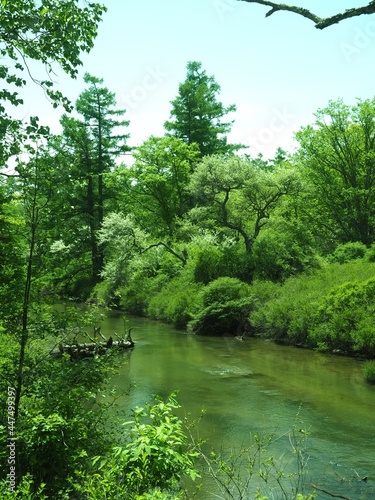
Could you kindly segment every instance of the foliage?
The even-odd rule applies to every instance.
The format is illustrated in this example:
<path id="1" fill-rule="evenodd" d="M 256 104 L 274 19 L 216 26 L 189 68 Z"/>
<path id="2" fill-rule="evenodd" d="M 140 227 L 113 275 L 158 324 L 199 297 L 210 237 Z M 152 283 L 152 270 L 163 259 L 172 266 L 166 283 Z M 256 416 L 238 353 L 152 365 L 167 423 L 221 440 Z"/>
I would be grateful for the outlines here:
<path id="1" fill-rule="evenodd" d="M 131 194 L 134 215 L 139 225 L 156 236 L 162 236 L 166 234 L 170 237 L 175 233 L 178 222 L 192 205 L 191 198 L 187 189 L 190 174 L 194 169 L 198 157 L 199 151 L 196 144 L 186 144 L 180 139 L 172 137 L 150 137 L 134 152 L 135 162 L 130 168 L 129 175 L 132 183 Z"/>
<path id="2" fill-rule="evenodd" d="M 333 262 L 338 262 L 342 264 L 351 260 L 359 259 L 364 257 L 366 253 L 366 247 L 363 243 L 359 242 L 350 242 L 348 243 L 339 245 L 330 257 Z"/>
<path id="3" fill-rule="evenodd" d="M 375 361 L 373 360 L 365 362 L 363 367 L 366 381 L 371 384 L 375 384 Z"/>
<path id="4" fill-rule="evenodd" d="M 131 216 L 124 217 L 121 213 L 110 213 L 103 221 L 102 225 L 97 234 L 99 245 L 105 249 L 105 263 L 101 275 L 104 278 L 108 288 L 108 294 L 107 299 L 111 299 L 115 294 L 119 287 L 128 281 L 129 267 L 132 258 L 139 254 L 143 247 L 147 237 L 147 235 L 137 227 Z"/>
<path id="5" fill-rule="evenodd" d="M 192 281 L 189 271 L 182 273 L 178 276 L 167 282 L 151 299 L 148 306 L 147 311 L 151 317 L 171 323 L 178 328 L 186 328 L 187 324 L 193 317 L 200 304 L 200 297 L 199 292 L 201 289 L 201 285 Z"/>
<path id="6" fill-rule="evenodd" d="M 370 262 L 375 262 L 375 243 L 368 248 L 366 253 L 365 256 L 366 260 L 367 260 Z"/>
<path id="7" fill-rule="evenodd" d="M 287 278 L 294 275 L 298 275 L 306 271 L 319 267 L 319 263 L 314 246 L 313 238 L 308 228 L 297 221 L 280 219 L 271 224 L 262 232 L 254 243 L 253 254 L 253 259 L 254 273 L 256 278 L 274 281 L 275 282 L 282 282 Z"/>
<path id="8" fill-rule="evenodd" d="M 328 227 L 333 237 L 338 238 L 341 243 L 358 241 L 370 246 L 375 237 L 374 220 L 372 216 L 375 204 L 373 171 L 375 159 L 374 147 L 375 143 L 375 99 L 359 101 L 355 106 L 349 107 L 340 100 L 331 103 L 325 108 L 317 111 L 315 125 L 302 128 L 295 136 L 301 145 L 297 155 L 304 174 L 312 187 L 311 194 L 306 201 L 309 205 L 309 211 L 322 227 Z"/>
<path id="9" fill-rule="evenodd" d="M 327 295 L 322 298 L 321 303 L 317 310 L 313 325 L 310 330 L 309 337 L 314 344 L 329 345 L 329 350 L 349 354 L 358 353 L 373 357 L 375 353 L 375 335 L 373 327 L 375 316 L 375 277 L 362 282 L 349 282 L 331 289 Z"/>
<path id="10" fill-rule="evenodd" d="M 108 424 L 107 404 L 96 401 L 96 397 L 104 390 L 108 391 L 107 381 L 113 370 L 105 358 L 73 363 L 65 357 L 60 360 L 44 359 L 47 343 L 34 340 L 31 345 L 32 351 L 27 358 L 29 373 L 24 385 L 24 393 L 22 399 L 22 407 L 17 420 L 17 479 L 30 477 L 32 481 L 31 490 L 35 493 L 41 487 L 48 498 L 57 498 L 60 490 L 65 490 L 68 478 L 75 474 L 76 470 L 85 470 L 88 458 L 107 449 L 111 440 Z M 8 458 L 2 454 L 0 458 L 3 466 L 2 470 L 6 473 L 5 462 Z"/>
<path id="11" fill-rule="evenodd" d="M 2 306 L 0 310 L 0 330 L 2 324 L 14 320 L 14 318 L 20 314 L 20 298 L 19 289 L 24 277 L 24 260 L 25 242 L 21 237 L 25 223 L 23 218 L 21 202 L 5 191 L 10 189 L 9 182 L 8 185 L 0 183 L 0 241 L 1 249 L 0 272 L 0 302 Z"/>
<path id="12" fill-rule="evenodd" d="M 242 335 L 249 332 L 248 316 L 253 305 L 253 299 L 250 286 L 235 278 L 221 277 L 208 284 L 202 291 L 202 306 L 194 315 L 193 319 L 189 324 L 189 328 L 196 333 L 206 335 Z"/>
<path id="13" fill-rule="evenodd" d="M 231 130 L 233 122 L 221 122 L 227 114 L 236 110 L 235 104 L 225 107 L 216 99 L 221 89 L 212 75 L 208 77 L 200 62 L 188 62 L 186 81 L 179 85 L 179 95 L 172 102 L 171 120 L 164 123 L 165 129 L 175 137 L 181 139 L 189 145 L 194 144 L 198 145 L 201 156 L 216 154 L 225 154 L 233 152 L 239 149 L 242 145 L 232 145 L 227 143 L 227 135 Z"/>
<path id="14" fill-rule="evenodd" d="M 45 486 L 43 483 L 39 488 L 35 489 L 32 477 L 28 474 L 23 476 L 17 485 L 16 492 L 10 491 L 8 479 L 0 480 L 0 494 L 2 499 L 16 500 L 48 500 L 49 497 L 44 493 Z"/>
<path id="15" fill-rule="evenodd" d="M 294 172 L 286 168 L 272 173 L 260 171 L 252 161 L 233 156 L 227 158 L 216 156 L 211 156 L 203 159 L 191 177 L 190 189 L 200 206 L 189 213 L 191 218 L 198 225 L 216 230 L 220 229 L 226 233 L 242 238 L 247 254 L 251 254 L 254 242 L 280 202 L 281 198 L 298 190 L 299 182 Z"/>
<path id="16" fill-rule="evenodd" d="M 115 167 L 119 157 L 131 149 L 126 144 L 129 135 L 123 132 L 130 122 L 120 118 L 125 114 L 125 110 L 116 110 L 116 95 L 103 86 L 103 80 L 86 73 L 83 81 L 89 86 L 80 95 L 75 104 L 76 111 L 82 116 L 82 120 L 64 114 L 60 121 L 63 128 L 63 134 L 50 140 L 51 160 L 58 166 L 61 179 L 58 201 L 55 208 L 58 214 L 64 212 L 64 219 L 59 227 L 54 230 L 55 241 L 62 240 L 67 248 L 74 233 L 75 244 L 67 254 L 68 256 L 79 244 L 81 255 L 89 253 L 91 261 L 91 272 L 89 276 L 93 284 L 98 282 L 103 265 L 103 249 L 98 245 L 97 234 L 104 220 L 106 202 L 109 197 L 105 178 Z"/>
<path id="17" fill-rule="evenodd" d="M 54 107 L 61 103 L 69 110 L 70 104 L 60 91 L 55 90 L 52 76 L 55 70 L 54 64 L 60 65 L 64 72 L 74 78 L 77 74 L 77 68 L 82 64 L 81 57 L 81 52 L 88 52 L 92 49 L 98 26 L 102 15 L 106 9 L 103 5 L 93 2 L 82 5 L 80 0 L 71 0 L 63 2 L 44 0 L 37 2 L 30 0 L 17 0 L 10 2 L 2 2 L 0 18 L 0 54 L 3 59 L 7 60 L 7 64 L 0 65 L 0 76 L 5 86 L 0 92 L 1 102 L 16 106 L 24 103 L 20 91 L 26 85 L 25 72 L 31 73 L 28 60 L 38 61 L 46 67 L 46 79 L 41 81 L 33 80 L 41 86 L 52 101 Z M 13 155 L 18 154 L 29 133 L 20 120 L 12 119 L 3 104 L 0 107 L 0 167 Z M 30 126 L 36 123 L 35 118 L 31 118 Z"/>
<path id="18" fill-rule="evenodd" d="M 203 238 L 199 238 L 189 246 L 189 252 L 194 260 L 191 264 L 194 268 L 194 281 L 205 284 L 205 285 L 218 278 L 224 276 L 236 278 L 245 281 L 249 279 L 253 273 L 253 261 L 245 252 L 239 243 L 230 239 L 221 238 L 216 242 L 214 237 L 212 244 L 204 242 Z M 195 246 L 199 241 L 199 246 Z"/>
<path id="19" fill-rule="evenodd" d="M 265 301 L 259 301 L 259 307 L 251 313 L 251 323 L 257 333 L 263 336 L 292 344 L 296 344 L 327 351 L 361 355 L 373 357 L 375 337 L 372 326 L 374 320 L 373 277 L 373 265 L 362 261 L 352 261 L 346 264 L 332 264 L 306 275 L 287 279 L 283 285 L 274 284 Z M 253 291 L 257 294 L 257 286 Z"/>
<path id="20" fill-rule="evenodd" d="M 94 472 L 84 476 L 82 483 L 74 486 L 82 499 L 121 498 L 121 494 L 130 500 L 134 499 L 158 498 L 162 499 L 171 498 L 170 494 L 177 493 L 173 498 L 179 498 L 178 493 L 181 488 L 180 482 L 183 477 L 188 477 L 193 480 L 199 477 L 195 464 L 198 453 L 189 445 L 188 438 L 183 428 L 183 423 L 174 413 L 179 406 L 173 393 L 166 402 L 158 397 L 155 404 L 142 408 L 135 408 L 132 420 L 123 424 L 128 428 L 123 445 L 114 447 L 106 457 L 96 456 L 93 461 Z"/>

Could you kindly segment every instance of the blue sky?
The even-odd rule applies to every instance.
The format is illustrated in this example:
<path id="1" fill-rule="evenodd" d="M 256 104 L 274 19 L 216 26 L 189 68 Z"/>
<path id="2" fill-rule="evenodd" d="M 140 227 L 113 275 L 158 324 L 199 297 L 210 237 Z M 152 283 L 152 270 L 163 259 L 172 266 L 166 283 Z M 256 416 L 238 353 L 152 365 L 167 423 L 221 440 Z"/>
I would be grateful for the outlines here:
<path id="1" fill-rule="evenodd" d="M 230 138 L 231 142 L 240 142 L 250 146 L 249 152 L 254 156 L 261 153 L 270 158 L 278 146 L 293 151 L 293 135 L 301 126 L 314 122 L 313 112 L 341 96 L 347 104 L 354 104 L 357 98 L 373 98 L 375 93 L 375 15 L 356 17 L 324 30 L 317 30 L 312 22 L 291 13 L 279 12 L 266 19 L 267 7 L 234 0 L 103 0 L 109 10 L 104 16 L 94 48 L 90 54 L 83 56 L 84 65 L 77 80 L 71 80 L 58 71 L 59 89 L 74 101 L 84 87 L 82 76 L 85 71 L 104 79 L 105 85 L 116 94 L 119 108 L 126 108 L 129 121 L 130 145 L 138 145 L 151 135 L 164 135 L 163 123 L 169 116 L 171 108 L 170 101 L 176 97 L 179 85 L 185 78 L 187 61 L 200 61 L 209 75 L 213 75 L 222 88 L 220 99 L 225 105 L 236 104 L 238 111 L 231 116 L 235 121 Z M 50 125 L 55 133 L 60 131 L 58 122 L 62 111 L 52 109 L 41 90 L 29 84 L 22 115 L 39 115 L 41 122 Z M 356 6 L 367 4 L 367 0 L 291 0 L 287 3 L 309 8 L 318 15 L 325 16 Z M 35 69 L 37 76 L 42 76 L 42 69 Z"/>

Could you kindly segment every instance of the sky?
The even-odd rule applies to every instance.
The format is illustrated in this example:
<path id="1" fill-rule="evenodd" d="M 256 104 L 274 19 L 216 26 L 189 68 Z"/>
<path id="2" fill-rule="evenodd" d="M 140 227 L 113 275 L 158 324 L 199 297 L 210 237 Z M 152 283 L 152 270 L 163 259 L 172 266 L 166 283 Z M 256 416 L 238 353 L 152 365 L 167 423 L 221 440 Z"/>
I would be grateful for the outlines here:
<path id="1" fill-rule="evenodd" d="M 228 141 L 247 145 L 250 156 L 256 156 L 260 153 L 266 158 L 272 157 L 279 146 L 292 153 L 296 146 L 294 135 L 301 127 L 314 122 L 314 112 L 326 106 L 330 100 L 341 98 L 349 105 L 355 104 L 357 98 L 372 99 L 375 94 L 375 15 L 355 17 L 323 30 L 317 30 L 312 22 L 292 13 L 278 12 L 265 19 L 268 7 L 235 0 L 101 0 L 109 8 L 100 25 L 94 49 L 82 57 L 83 65 L 76 80 L 72 80 L 59 71 L 56 77 L 59 89 L 74 102 L 84 88 L 83 76 L 85 72 L 104 79 L 105 86 L 116 95 L 118 108 L 127 110 L 129 145 L 137 146 L 152 135 L 161 136 L 165 133 L 163 123 L 169 118 L 172 100 L 178 95 L 178 85 L 185 80 L 187 61 L 200 61 L 207 74 L 213 76 L 222 89 L 218 98 L 224 105 L 235 104 L 238 110 L 228 116 L 235 121 Z M 30 82 L 24 95 L 26 106 L 16 112 L 23 117 L 38 115 L 41 123 L 49 125 L 54 133 L 62 131 L 59 122 L 63 109 L 53 110 L 41 90 Z M 283 2 L 308 8 L 321 17 L 331 15 L 349 8 L 367 4 L 369 0 L 283 0 Z M 44 78 L 43 69 L 33 65 L 34 76 Z"/>

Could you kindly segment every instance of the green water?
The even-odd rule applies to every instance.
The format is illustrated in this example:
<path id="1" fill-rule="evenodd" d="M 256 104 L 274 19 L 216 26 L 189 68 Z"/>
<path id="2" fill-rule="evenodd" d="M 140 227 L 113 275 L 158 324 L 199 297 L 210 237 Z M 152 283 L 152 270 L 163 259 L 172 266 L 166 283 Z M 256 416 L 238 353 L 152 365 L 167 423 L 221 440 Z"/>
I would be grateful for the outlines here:
<path id="1" fill-rule="evenodd" d="M 309 481 L 332 493 L 346 496 L 354 500 L 375 499 L 375 432 L 375 387 L 367 385 L 364 380 L 361 362 L 343 357 L 335 357 L 295 348 L 281 346 L 255 339 L 241 341 L 235 338 L 217 338 L 188 335 L 163 324 L 140 318 L 131 318 L 132 334 L 136 344 L 134 350 L 124 353 L 124 364 L 113 382 L 120 389 L 130 390 L 120 403 L 127 409 L 145 405 L 156 394 L 167 397 L 174 390 L 179 389 L 178 399 L 183 411 L 193 419 L 199 416 L 202 409 L 206 412 L 199 425 L 200 434 L 207 442 L 206 447 L 229 450 L 238 448 L 249 440 L 252 433 L 279 435 L 274 452 L 278 457 L 291 448 L 286 434 L 296 422 L 310 433 L 307 440 Z M 101 330 L 106 334 L 122 331 L 122 319 L 114 312 L 109 314 Z M 197 497 L 201 499 L 216 498 L 204 489 Z M 330 498 L 322 492 L 317 498 Z M 358 479 L 368 476 L 366 483 Z"/>

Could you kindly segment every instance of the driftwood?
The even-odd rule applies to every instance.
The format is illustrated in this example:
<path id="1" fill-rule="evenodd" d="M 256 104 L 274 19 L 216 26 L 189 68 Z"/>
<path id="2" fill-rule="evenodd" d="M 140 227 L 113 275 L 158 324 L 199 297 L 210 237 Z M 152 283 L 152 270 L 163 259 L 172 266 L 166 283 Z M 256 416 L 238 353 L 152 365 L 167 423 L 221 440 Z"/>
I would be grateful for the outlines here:
<path id="1" fill-rule="evenodd" d="M 53 350 L 49 353 L 56 358 L 60 357 L 64 354 L 68 354 L 72 360 L 81 359 L 95 356 L 105 354 L 109 349 L 114 348 L 121 350 L 132 348 L 135 344 L 131 337 L 131 329 L 129 330 L 125 339 L 120 338 L 115 332 L 114 335 L 119 339 L 114 341 L 112 336 L 107 339 L 100 333 L 100 327 L 94 329 L 95 331 L 94 335 L 99 334 L 104 340 L 100 342 L 92 339 L 90 335 L 86 333 L 86 335 L 91 341 L 90 343 L 86 343 L 58 344 L 58 351 Z"/>

